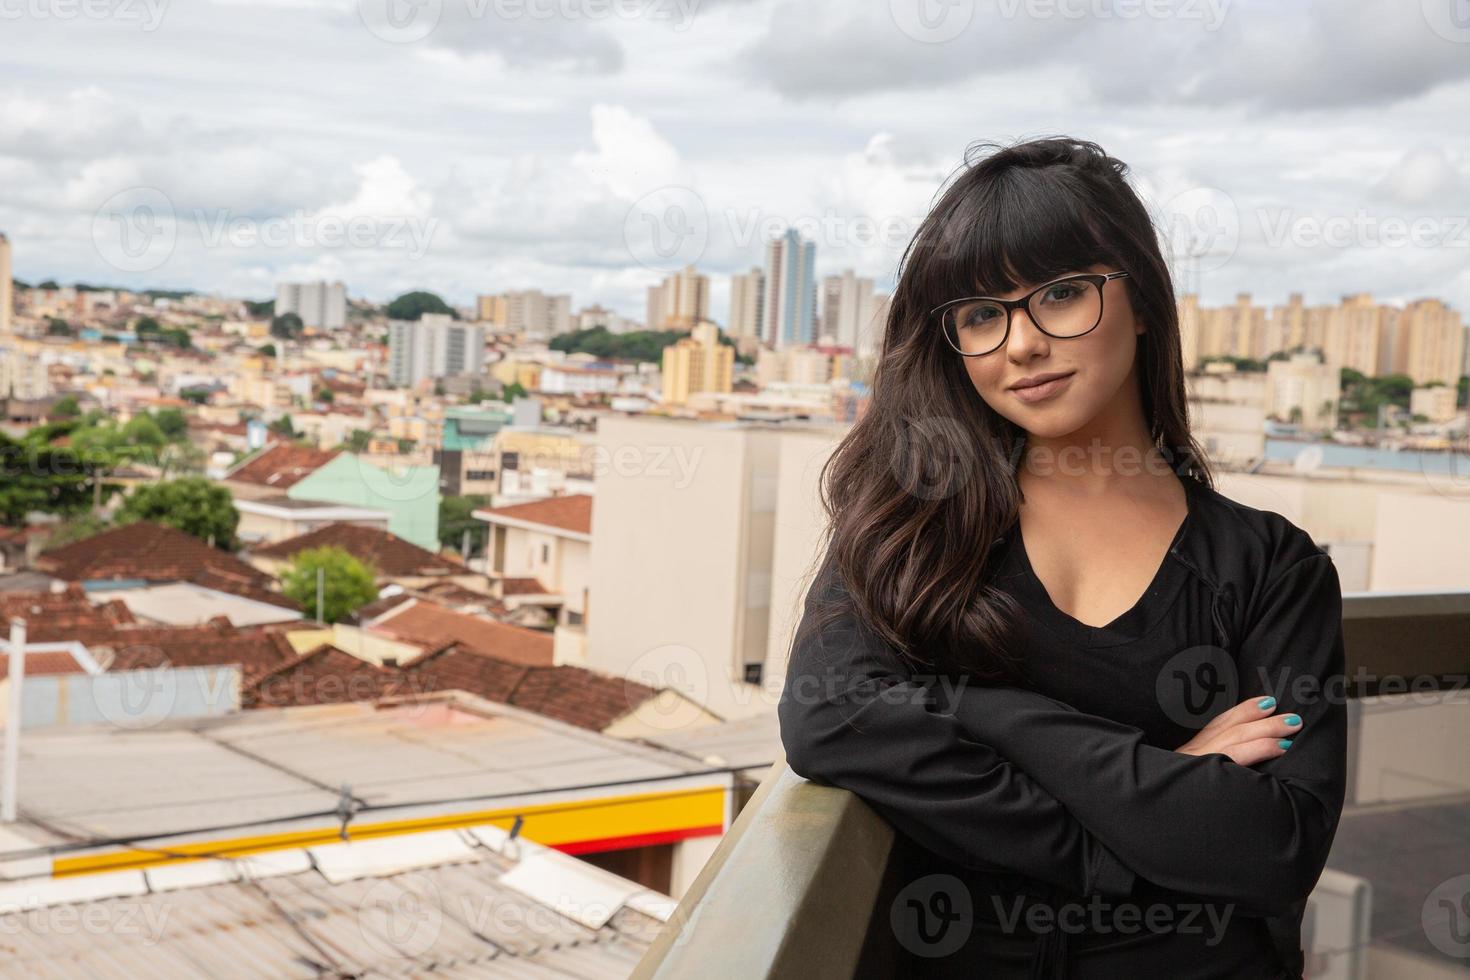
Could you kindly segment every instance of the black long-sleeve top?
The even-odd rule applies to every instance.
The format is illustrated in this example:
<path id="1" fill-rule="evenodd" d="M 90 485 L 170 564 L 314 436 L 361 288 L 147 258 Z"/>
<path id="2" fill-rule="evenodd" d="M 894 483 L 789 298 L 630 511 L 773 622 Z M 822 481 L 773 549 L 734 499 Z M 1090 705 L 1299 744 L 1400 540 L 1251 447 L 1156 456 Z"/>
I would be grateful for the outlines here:
<path id="1" fill-rule="evenodd" d="M 1104 971 L 1199 977 L 1301 977 L 1301 918 L 1335 833 L 1345 793 L 1346 713 L 1339 578 L 1330 557 L 1286 517 L 1240 504 L 1185 476 L 1189 511 L 1153 581 L 1135 606 L 1102 628 L 1083 624 L 1054 607 L 1032 569 L 1017 524 L 1001 539 L 993 557 L 994 585 L 1012 593 L 1027 613 L 1027 685 L 985 686 L 912 674 L 895 652 L 849 613 L 794 644 L 778 712 L 787 762 L 799 775 L 857 792 L 929 860 L 964 884 L 979 933 L 996 930 L 989 909 L 1011 910 L 1013 901 L 1082 904 L 1093 895 L 1146 910 L 1164 902 L 1215 918 L 1211 943 L 1156 927 L 1126 943 L 1085 929 L 1000 930 L 1011 944 L 973 942 L 949 958 L 954 970 L 1000 977 L 1017 940 L 1024 940 L 1031 975 L 1066 976 L 1068 959 L 1086 955 Z M 1210 718 L 1252 696 L 1275 696 L 1277 716 L 1295 712 L 1303 721 L 1284 755 L 1247 768 L 1218 753 L 1197 757 L 1176 752 Z M 816 601 L 843 602 L 843 590 L 829 553 L 807 593 L 807 617 Z M 933 951 L 925 951 L 927 973 L 942 975 Z"/>

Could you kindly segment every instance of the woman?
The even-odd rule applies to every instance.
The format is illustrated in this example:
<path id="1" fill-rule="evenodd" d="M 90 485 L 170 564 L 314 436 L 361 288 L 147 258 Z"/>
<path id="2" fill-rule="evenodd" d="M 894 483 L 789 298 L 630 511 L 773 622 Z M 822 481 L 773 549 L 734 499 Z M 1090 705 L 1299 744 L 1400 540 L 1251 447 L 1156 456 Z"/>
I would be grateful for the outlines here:
<path id="1" fill-rule="evenodd" d="M 1345 790 L 1346 705 L 1327 683 L 1343 674 L 1340 585 L 1332 560 L 1288 519 L 1222 497 L 1188 428 L 1175 295 L 1148 213 L 1125 179 L 1126 167 L 1089 142 L 1060 138 L 1023 142 L 970 161 L 933 207 L 904 255 L 868 408 L 827 463 L 821 484 L 830 537 L 793 644 L 779 712 L 788 765 L 800 775 L 857 792 L 896 827 L 906 889 L 872 921 L 892 924 L 906 976 L 1295 978 L 1302 976 L 1301 920 L 1337 827 Z"/>

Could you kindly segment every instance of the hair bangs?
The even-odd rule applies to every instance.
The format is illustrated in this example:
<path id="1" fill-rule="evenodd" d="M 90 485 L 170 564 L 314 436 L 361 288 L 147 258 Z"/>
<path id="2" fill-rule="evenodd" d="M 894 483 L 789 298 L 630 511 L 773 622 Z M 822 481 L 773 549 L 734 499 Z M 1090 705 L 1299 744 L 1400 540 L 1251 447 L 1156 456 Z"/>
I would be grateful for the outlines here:
<path id="1" fill-rule="evenodd" d="M 1098 215 L 1091 211 L 1085 189 L 1035 169 L 1009 168 L 987 185 L 949 253 L 952 258 L 943 274 L 953 297 L 980 295 L 995 296 L 1036 285 L 1100 262 L 1117 260 Z"/>

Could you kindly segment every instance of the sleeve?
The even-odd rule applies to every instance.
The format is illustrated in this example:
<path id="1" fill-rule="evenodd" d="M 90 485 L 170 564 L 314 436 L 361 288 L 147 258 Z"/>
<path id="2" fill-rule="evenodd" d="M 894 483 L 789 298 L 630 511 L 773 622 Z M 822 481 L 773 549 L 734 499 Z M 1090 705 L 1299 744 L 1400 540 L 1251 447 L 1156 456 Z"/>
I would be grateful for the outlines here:
<path id="1" fill-rule="evenodd" d="M 970 736 L 996 749 L 1059 799 L 1139 877 L 1169 889 L 1236 902 L 1253 915 L 1286 915 L 1315 888 L 1337 827 L 1345 795 L 1347 734 L 1340 582 L 1331 558 L 1323 552 L 1296 561 L 1265 591 L 1238 652 L 1239 697 L 1221 710 L 1255 695 L 1270 693 L 1279 699 L 1276 714 L 1297 713 L 1304 721 L 1285 754 L 1255 766 L 1241 766 L 1219 752 L 1199 757 L 1145 744 L 1140 729 L 1080 711 L 1043 695 L 1013 686 L 971 689 L 954 704 Z"/>
<path id="2" fill-rule="evenodd" d="M 1127 896 L 1136 877 L 1055 798 L 992 749 L 969 738 L 955 716 L 934 711 L 938 698 L 904 669 L 893 649 L 846 612 L 820 629 L 798 631 L 778 708 L 780 730 L 788 766 L 802 777 L 853 791 L 899 830 L 938 855 L 968 867 L 1021 873 L 1086 896 L 1095 892 Z M 834 579 L 825 565 L 808 594 L 805 617 L 813 616 L 813 594 L 830 601 Z"/>

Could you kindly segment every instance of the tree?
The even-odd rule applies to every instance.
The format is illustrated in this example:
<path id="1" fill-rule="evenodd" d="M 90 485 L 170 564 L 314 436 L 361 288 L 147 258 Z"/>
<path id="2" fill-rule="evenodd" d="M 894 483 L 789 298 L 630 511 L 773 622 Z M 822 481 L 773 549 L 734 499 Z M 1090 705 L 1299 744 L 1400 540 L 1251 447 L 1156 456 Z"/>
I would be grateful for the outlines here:
<path id="1" fill-rule="evenodd" d="M 289 439 L 293 439 L 297 437 L 297 433 L 294 428 L 294 424 L 289 414 L 284 414 L 277 419 L 269 424 L 267 428 L 270 433 Z"/>
<path id="2" fill-rule="evenodd" d="M 273 317 L 269 331 L 272 337 L 289 340 L 299 336 L 304 329 L 304 324 L 299 315 L 292 312 Z"/>
<path id="3" fill-rule="evenodd" d="M 92 501 L 91 481 L 94 477 L 93 469 L 84 456 L 70 447 L 56 447 L 32 437 L 18 441 L 0 432 L 0 521 L 13 525 L 21 523 L 30 512 L 36 511 L 66 516 L 85 512 Z"/>
<path id="4" fill-rule="evenodd" d="M 73 333 L 71 326 L 66 320 L 52 316 L 47 316 L 47 334 L 51 336 L 71 336 Z"/>
<path id="5" fill-rule="evenodd" d="M 489 506 L 489 498 L 483 495 L 441 496 L 439 515 L 439 536 L 442 545 L 452 548 L 457 552 L 463 548 L 465 531 L 470 531 L 470 546 L 472 553 L 483 554 L 487 528 L 485 524 L 472 516 L 474 509 Z"/>
<path id="6" fill-rule="evenodd" d="M 171 441 L 179 439 L 187 433 L 187 420 L 182 410 L 175 408 L 165 408 L 154 413 L 153 419 L 166 438 Z"/>
<path id="7" fill-rule="evenodd" d="M 377 598 L 376 573 L 372 566 L 359 560 L 340 547 L 324 546 L 305 550 L 294 555 L 281 580 L 283 593 L 298 603 L 310 615 L 319 615 L 323 623 L 337 622 L 360 607 Z M 318 611 L 318 592 L 319 580 L 322 603 Z"/>
<path id="8" fill-rule="evenodd" d="M 157 335 L 162 333 L 162 327 L 156 319 L 150 316 L 142 316 L 134 323 L 134 333 L 140 338 L 150 335 Z"/>
<path id="9" fill-rule="evenodd" d="M 75 396 L 68 394 L 59 399 L 52 407 L 50 415 L 60 418 L 75 418 L 81 415 L 80 404 Z"/>
<path id="10" fill-rule="evenodd" d="M 455 311 L 438 295 L 424 291 L 413 291 L 399 296 L 387 305 L 386 312 L 389 319 L 416 321 L 425 313 L 447 314 L 457 318 Z"/>
<path id="11" fill-rule="evenodd" d="M 257 301 L 245 300 L 244 305 L 248 314 L 254 317 L 273 317 L 275 301 L 273 299 L 264 301 Z"/>
<path id="12" fill-rule="evenodd" d="M 123 502 L 117 513 L 117 522 L 123 524 L 145 520 L 173 527 L 206 541 L 223 550 L 233 551 L 236 545 L 235 533 L 240 517 L 226 488 L 200 477 L 185 477 L 170 481 L 137 487 Z"/>

